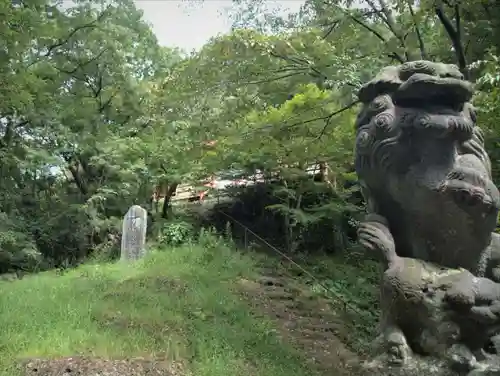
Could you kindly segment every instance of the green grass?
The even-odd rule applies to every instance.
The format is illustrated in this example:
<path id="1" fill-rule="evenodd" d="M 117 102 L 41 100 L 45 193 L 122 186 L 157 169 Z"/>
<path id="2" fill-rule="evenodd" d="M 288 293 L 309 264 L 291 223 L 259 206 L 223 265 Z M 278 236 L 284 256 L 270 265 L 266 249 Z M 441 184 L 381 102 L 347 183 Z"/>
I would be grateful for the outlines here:
<path id="1" fill-rule="evenodd" d="M 253 316 L 246 302 L 234 291 L 235 281 L 240 277 L 250 277 L 255 267 L 254 261 L 219 242 L 211 241 L 204 244 L 154 251 L 145 259 L 133 264 L 86 265 L 61 275 L 54 272 L 42 273 L 16 282 L 0 282 L 0 376 L 17 376 L 14 366 L 19 358 L 34 357 L 56 357 L 76 355 L 115 357 L 156 356 L 186 362 L 194 376 L 223 376 L 254 375 L 259 376 L 314 375 L 297 352 L 277 339 L 272 323 Z"/>

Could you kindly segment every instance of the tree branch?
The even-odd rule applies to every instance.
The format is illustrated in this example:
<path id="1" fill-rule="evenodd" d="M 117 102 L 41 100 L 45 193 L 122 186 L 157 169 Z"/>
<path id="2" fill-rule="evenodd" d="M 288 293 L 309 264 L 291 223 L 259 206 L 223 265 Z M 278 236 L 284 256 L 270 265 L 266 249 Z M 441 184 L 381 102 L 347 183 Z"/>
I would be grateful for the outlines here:
<path id="1" fill-rule="evenodd" d="M 331 123 L 331 121 L 333 117 L 352 108 L 357 105 L 360 101 L 356 100 L 336 111 L 327 116 L 324 127 L 323 128 L 320 133 L 316 139 L 319 140 L 325 133 Z"/>
<path id="2" fill-rule="evenodd" d="M 467 69 L 467 65 L 466 58 L 462 44 L 461 37 L 461 27 L 459 6 L 456 4 L 454 8 L 455 12 L 455 22 L 458 29 L 455 29 L 451 21 L 447 16 L 443 8 L 443 1 L 438 0 L 435 5 L 435 12 L 437 16 L 443 25 L 452 43 L 455 53 L 457 60 L 458 65 L 465 78 L 468 79 L 469 77 L 469 73 Z"/>
<path id="3" fill-rule="evenodd" d="M 243 84 L 247 85 L 260 84 L 264 83 L 268 83 L 280 80 L 286 78 L 302 74 L 307 73 L 305 72 L 295 72 L 284 75 L 282 75 L 277 77 L 271 78 L 255 81 L 247 82 Z"/>
<path id="4" fill-rule="evenodd" d="M 325 120 L 327 123 L 320 133 L 319 139 L 323 135 L 331 121 L 332 118 L 352 108 L 361 101 L 357 100 L 327 115 L 309 119 L 287 125 L 280 128 L 281 130 L 294 128 L 298 126 L 305 125 L 317 121 L 321 120 Z M 242 136 L 245 136 L 268 129 L 272 129 L 275 125 L 267 125 L 258 129 L 243 133 Z"/>
<path id="5" fill-rule="evenodd" d="M 335 21 L 330 24 L 328 29 L 326 33 L 324 34 L 322 38 L 325 39 L 331 34 L 338 25 L 339 23 L 339 21 Z"/>
<path id="6" fill-rule="evenodd" d="M 109 49 L 105 48 L 98 52 L 99 53 L 83 62 L 78 62 L 77 59 L 74 59 L 68 56 L 65 57 L 72 63 L 77 65 L 77 66 L 70 70 L 66 70 L 62 68 L 56 67 L 54 68 L 61 72 L 69 75 L 74 77 L 73 75 L 79 70 L 85 67 L 91 63 L 98 60 L 98 59 Z"/>
<path id="7" fill-rule="evenodd" d="M 332 3 L 325 2 L 323 3 L 328 6 L 333 6 L 357 24 L 370 32 L 380 40 L 388 47 L 389 45 L 387 39 L 379 32 L 374 28 L 353 15 L 350 11 L 346 10 L 340 6 Z M 395 52 L 391 52 L 391 56 L 395 57 L 398 61 L 402 64 L 407 60 L 400 55 L 400 54 L 394 51 Z M 394 34 L 396 37 L 398 35 Z"/>
<path id="8" fill-rule="evenodd" d="M 42 57 L 48 57 L 58 48 L 68 43 L 71 38 L 79 31 L 88 28 L 94 28 L 98 22 L 102 20 L 107 14 L 111 6 L 108 6 L 96 19 L 86 24 L 75 27 L 68 35 L 66 38 L 61 38 L 54 44 L 48 47 L 47 52 Z"/>
<path id="9" fill-rule="evenodd" d="M 293 57 L 284 56 L 273 51 L 273 52 L 269 53 L 274 57 L 279 58 L 297 65 L 300 65 L 298 66 L 291 66 L 297 70 L 301 68 L 309 69 L 316 74 L 313 75 L 310 73 L 313 77 L 318 77 L 326 80 L 328 77 L 322 72 L 317 68 L 313 66 L 310 62 L 304 59 Z"/>
<path id="10" fill-rule="evenodd" d="M 399 29 L 394 15 L 389 7 L 385 1 L 386 0 L 378 0 L 381 7 L 381 12 L 385 15 L 387 24 L 389 29 L 393 34 L 400 42 L 400 44 L 403 49 L 405 56 L 408 61 L 412 59 L 411 53 L 408 49 L 406 45 L 406 36 L 402 34 L 401 29 Z M 369 1 L 371 0 L 366 0 Z"/>
<path id="11" fill-rule="evenodd" d="M 423 60 L 427 60 L 427 54 L 425 49 L 425 45 L 417 23 L 416 16 L 413 7 L 411 3 L 411 0 L 407 0 L 407 4 L 409 9 L 410 14 L 412 18 L 413 23 L 417 38 L 421 57 Z"/>

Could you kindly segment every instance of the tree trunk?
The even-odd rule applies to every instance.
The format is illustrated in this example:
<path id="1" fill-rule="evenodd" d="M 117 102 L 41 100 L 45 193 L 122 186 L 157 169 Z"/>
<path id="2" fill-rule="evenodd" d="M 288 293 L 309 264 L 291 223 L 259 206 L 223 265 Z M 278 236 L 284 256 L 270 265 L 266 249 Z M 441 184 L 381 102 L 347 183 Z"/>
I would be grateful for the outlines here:
<path id="1" fill-rule="evenodd" d="M 179 183 L 174 183 L 170 185 L 169 184 L 168 188 L 165 193 L 164 202 L 162 208 L 162 212 L 161 216 L 163 219 L 167 219 L 169 215 L 169 211 L 171 198 L 174 194 L 176 191 L 178 184 Z"/>

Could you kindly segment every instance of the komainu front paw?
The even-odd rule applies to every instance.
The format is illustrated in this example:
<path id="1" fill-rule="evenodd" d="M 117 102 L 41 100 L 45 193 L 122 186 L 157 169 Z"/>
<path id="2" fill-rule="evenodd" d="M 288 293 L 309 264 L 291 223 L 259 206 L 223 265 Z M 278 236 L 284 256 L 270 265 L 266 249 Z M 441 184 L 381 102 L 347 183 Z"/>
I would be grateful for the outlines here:
<path id="1" fill-rule="evenodd" d="M 408 344 L 405 335 L 399 330 L 394 328 L 386 333 L 385 337 L 388 360 L 391 364 L 395 364 L 400 365 L 405 364 L 412 355 L 412 351 Z"/>
<path id="2" fill-rule="evenodd" d="M 490 276 L 492 280 L 498 283 L 500 282 L 500 267 L 496 266 L 498 267 L 492 268 L 491 275 L 492 276 Z"/>
<path id="3" fill-rule="evenodd" d="M 375 252 L 379 256 L 389 263 L 396 257 L 395 244 L 394 240 L 390 232 L 385 218 L 375 214 L 369 214 L 360 224 L 358 228 L 358 240 L 364 248 L 371 252 Z"/>
<path id="4" fill-rule="evenodd" d="M 463 373 L 472 371 L 475 367 L 477 363 L 476 357 L 473 354 L 465 345 L 461 344 L 454 344 L 448 349 L 446 353 L 446 357 L 452 368 L 458 372 L 459 371 Z"/>

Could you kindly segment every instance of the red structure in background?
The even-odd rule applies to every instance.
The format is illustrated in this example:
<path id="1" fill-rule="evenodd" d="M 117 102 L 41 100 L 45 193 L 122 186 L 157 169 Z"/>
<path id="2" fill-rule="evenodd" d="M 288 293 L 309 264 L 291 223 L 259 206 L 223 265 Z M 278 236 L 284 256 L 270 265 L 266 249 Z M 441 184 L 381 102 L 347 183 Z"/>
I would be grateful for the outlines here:
<path id="1" fill-rule="evenodd" d="M 154 189 L 152 195 L 152 200 L 156 202 L 167 197 L 171 198 L 176 197 L 179 190 L 182 190 L 186 195 L 187 191 L 191 191 L 192 194 L 188 195 L 188 197 L 179 198 L 180 200 L 185 199 L 190 201 L 194 201 L 198 200 L 202 201 L 207 194 L 211 188 L 215 188 L 215 177 L 210 177 L 206 179 L 202 185 L 210 188 L 198 193 L 194 191 L 194 187 L 188 185 L 182 184 L 175 184 L 175 187 L 167 185 L 157 185 Z M 217 144 L 217 140 L 209 140 L 201 143 L 202 146 L 210 148 Z"/>
<path id="2" fill-rule="evenodd" d="M 166 197 L 170 200 L 175 201 L 187 200 L 188 201 L 203 201 L 211 189 L 223 189 L 229 185 L 237 185 L 235 186 L 249 185 L 264 181 L 264 177 L 260 172 L 252 177 L 240 179 L 224 180 L 219 179 L 215 176 L 210 177 L 201 182 L 201 186 L 209 188 L 200 192 L 196 191 L 193 186 L 186 184 L 178 184 L 162 186 L 159 185 L 155 187 L 151 198 L 156 202 Z M 314 178 L 325 182 L 335 188 L 336 184 L 335 178 L 331 176 L 329 165 L 325 162 L 317 162 L 306 169 L 307 173 L 316 177 Z M 217 140 L 202 141 L 202 146 L 210 148 L 217 144 Z"/>

